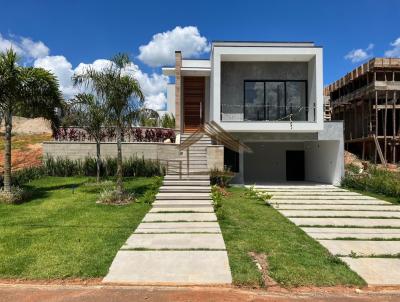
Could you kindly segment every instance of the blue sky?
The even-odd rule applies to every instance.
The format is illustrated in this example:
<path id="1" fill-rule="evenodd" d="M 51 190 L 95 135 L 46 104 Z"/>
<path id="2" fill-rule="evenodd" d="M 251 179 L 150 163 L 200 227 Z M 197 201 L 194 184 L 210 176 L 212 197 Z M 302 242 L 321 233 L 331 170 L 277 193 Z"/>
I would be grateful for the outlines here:
<path id="1" fill-rule="evenodd" d="M 393 0 L 369 1 L 290 1 L 286 0 L 272 1 L 186 1 L 79 1 L 75 0 L 65 1 L 44 0 L 38 1 L 19 1 L 1 0 L 0 35 L 0 50 L 11 43 L 21 49 L 21 54 L 27 63 L 47 67 L 58 73 L 67 95 L 74 93 L 66 83 L 69 73 L 75 71 L 80 63 L 91 64 L 100 59 L 107 59 L 117 52 L 127 52 L 131 54 L 147 93 L 160 107 L 164 100 L 160 95 L 164 93 L 166 80 L 160 74 L 159 65 L 169 60 L 171 44 L 181 45 L 192 56 L 208 57 L 208 42 L 215 40 L 313 41 L 324 48 L 324 83 L 328 84 L 370 57 L 389 55 L 400 56 L 400 34 L 400 1 Z M 157 38 L 152 37 L 159 33 L 165 33 Z M 141 45 L 149 47 L 140 50 Z M 95 62 L 100 66 L 102 61 Z M 181 29 L 175 30 L 178 25 Z"/>

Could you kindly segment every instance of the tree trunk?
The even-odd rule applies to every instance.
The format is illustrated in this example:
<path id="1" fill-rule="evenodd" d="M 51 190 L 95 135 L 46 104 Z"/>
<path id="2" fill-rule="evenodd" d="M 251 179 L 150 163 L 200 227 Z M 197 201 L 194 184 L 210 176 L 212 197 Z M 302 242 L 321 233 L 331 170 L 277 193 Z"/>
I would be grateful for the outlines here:
<path id="1" fill-rule="evenodd" d="M 96 144 L 96 148 L 97 162 L 96 160 L 97 170 L 96 181 L 99 182 L 100 180 L 100 166 L 101 162 L 100 145 L 100 141 L 97 141 Z"/>
<path id="2" fill-rule="evenodd" d="M 12 113 L 10 109 L 6 109 L 4 118 L 5 124 L 5 142 L 4 163 L 4 191 L 9 192 L 11 192 L 11 148 L 12 120 Z"/>
<path id="3" fill-rule="evenodd" d="M 122 161 L 122 137 L 121 128 L 119 125 L 116 127 L 117 137 L 117 190 L 120 195 L 122 195 L 123 191 L 123 180 Z"/>

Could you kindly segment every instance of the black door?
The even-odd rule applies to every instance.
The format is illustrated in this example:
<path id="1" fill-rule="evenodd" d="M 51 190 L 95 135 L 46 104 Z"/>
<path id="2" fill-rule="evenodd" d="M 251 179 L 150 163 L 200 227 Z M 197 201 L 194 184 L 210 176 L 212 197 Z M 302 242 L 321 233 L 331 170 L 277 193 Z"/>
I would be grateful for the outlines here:
<path id="1" fill-rule="evenodd" d="M 286 177 L 287 181 L 304 181 L 305 179 L 305 168 L 304 151 L 288 151 L 290 150 L 286 151 Z"/>

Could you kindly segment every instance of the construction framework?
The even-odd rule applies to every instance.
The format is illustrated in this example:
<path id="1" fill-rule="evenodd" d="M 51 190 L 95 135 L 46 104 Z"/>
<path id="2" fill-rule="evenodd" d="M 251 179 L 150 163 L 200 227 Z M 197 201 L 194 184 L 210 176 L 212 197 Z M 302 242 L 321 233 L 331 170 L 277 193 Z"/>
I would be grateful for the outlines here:
<path id="1" fill-rule="evenodd" d="M 400 160 L 400 100 L 400 58 L 374 58 L 363 64 L 333 83 L 325 87 L 324 94 L 330 98 L 332 120 L 343 120 L 345 145 L 347 150 L 359 155 L 364 160 L 368 159 L 375 162 L 385 164 L 389 162 L 396 163 Z"/>

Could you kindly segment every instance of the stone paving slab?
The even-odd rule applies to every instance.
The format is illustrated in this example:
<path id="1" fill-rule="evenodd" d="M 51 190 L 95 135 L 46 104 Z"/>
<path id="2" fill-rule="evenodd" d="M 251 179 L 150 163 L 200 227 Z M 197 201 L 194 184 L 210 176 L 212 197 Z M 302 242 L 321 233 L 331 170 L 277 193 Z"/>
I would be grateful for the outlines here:
<path id="1" fill-rule="evenodd" d="M 350 218 L 298 218 L 290 217 L 292 218 L 287 218 L 297 225 L 302 226 L 346 226 L 369 227 L 395 227 L 400 228 L 400 219 L 385 219 L 363 218 L 356 218 L 358 219 Z"/>
<path id="2" fill-rule="evenodd" d="M 156 195 L 156 199 L 159 200 L 163 199 L 172 200 L 176 200 L 180 199 L 187 200 L 198 200 L 202 199 L 211 200 L 210 193 L 193 193 L 187 192 L 185 193 L 159 193 Z"/>
<path id="3" fill-rule="evenodd" d="M 179 206 L 181 207 L 153 207 L 150 211 L 150 213 L 165 212 L 188 212 L 207 213 L 212 213 L 215 211 L 214 210 L 212 206 L 202 206 L 198 207 L 194 206 L 189 206 L 185 207 Z"/>
<path id="4" fill-rule="evenodd" d="M 400 211 L 400 206 L 394 205 L 367 205 L 363 204 L 359 205 L 352 205 L 330 204 L 317 204 L 319 205 L 313 204 L 279 204 L 277 205 L 273 204 L 273 207 L 280 210 L 308 210 L 306 209 L 315 210 L 339 210 L 346 211 L 350 210 L 369 211 Z"/>
<path id="5" fill-rule="evenodd" d="M 149 213 L 143 218 L 142 222 L 160 222 L 187 221 L 217 221 L 216 215 L 213 213 Z"/>
<path id="6" fill-rule="evenodd" d="M 226 251 L 119 251 L 113 262 L 107 275 L 102 282 L 112 282 L 132 284 L 178 284 L 182 285 L 209 284 L 229 284 L 232 282 L 229 265 L 228 258 Z"/>
<path id="7" fill-rule="evenodd" d="M 221 233 L 219 226 L 217 222 L 163 222 L 161 223 L 141 223 L 136 230 L 135 233 Z"/>
<path id="8" fill-rule="evenodd" d="M 368 239 L 372 239 L 376 238 L 383 239 L 400 239 L 400 229 L 395 229 L 363 228 L 327 228 L 319 227 L 315 228 L 309 227 L 303 227 L 302 230 L 306 232 L 309 236 L 315 239 L 326 239 L 345 238 Z"/>
<path id="9" fill-rule="evenodd" d="M 340 192 L 334 191 L 326 191 L 310 192 L 296 191 L 290 192 L 287 191 L 283 192 L 273 192 L 274 197 L 289 196 L 339 196 L 347 196 L 356 197 L 365 196 L 360 194 L 352 192 L 346 191 L 338 191 Z M 271 192 L 269 191 L 267 190 L 267 192 Z"/>
<path id="10" fill-rule="evenodd" d="M 280 200 L 284 199 L 299 200 L 329 200 L 333 201 L 338 200 L 377 200 L 374 198 L 369 196 L 357 195 L 352 196 L 350 195 L 342 195 L 344 196 L 338 195 L 334 195 L 330 196 L 325 194 L 320 196 L 310 195 L 273 195 L 273 199 Z"/>
<path id="11" fill-rule="evenodd" d="M 271 204 L 329 204 L 327 205 L 336 204 L 344 204 L 365 205 L 389 205 L 391 204 L 385 201 L 371 199 L 369 200 L 328 200 L 308 199 L 310 200 L 304 199 L 278 199 L 272 198 L 270 201 Z"/>
<path id="12" fill-rule="evenodd" d="M 400 218 L 400 212 L 374 211 L 343 211 L 327 210 L 323 211 L 315 210 L 282 210 L 278 209 L 282 214 L 288 217 L 358 217 L 356 218 L 363 217 L 375 217 L 396 218 Z"/>
<path id="13" fill-rule="evenodd" d="M 223 238 L 221 234 L 132 234 L 125 243 L 121 249 L 135 249 L 142 248 L 155 250 L 160 249 L 204 249 L 225 250 L 225 246 Z"/>
<path id="14" fill-rule="evenodd" d="M 164 207 L 168 206 L 169 207 L 178 206 L 176 207 L 187 206 L 208 206 L 212 205 L 212 204 L 211 200 L 157 200 L 153 202 L 153 207 L 160 207 L 158 206 Z"/>
<path id="15" fill-rule="evenodd" d="M 400 253 L 400 241 L 387 241 L 357 240 L 318 240 L 318 242 L 328 249 L 330 253 L 334 255 L 349 256 L 354 253 L 358 256 L 369 256 L 376 255 L 374 256 L 385 255 L 395 255 Z"/>
<path id="16" fill-rule="evenodd" d="M 387 285 L 385 286 L 394 285 L 400 285 L 400 259 L 382 258 L 361 258 L 341 257 L 340 259 L 349 265 L 349 267 L 359 275 L 370 285 Z"/>

